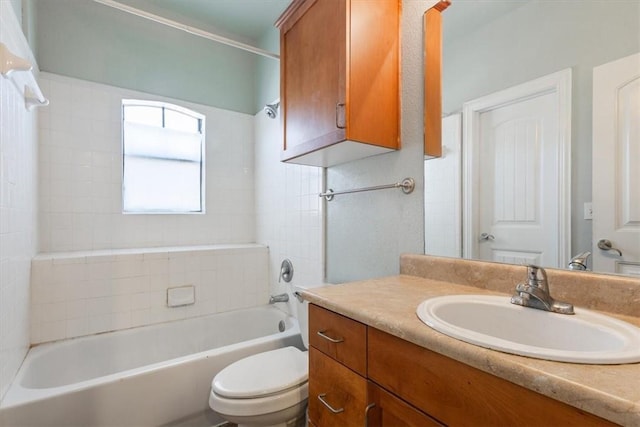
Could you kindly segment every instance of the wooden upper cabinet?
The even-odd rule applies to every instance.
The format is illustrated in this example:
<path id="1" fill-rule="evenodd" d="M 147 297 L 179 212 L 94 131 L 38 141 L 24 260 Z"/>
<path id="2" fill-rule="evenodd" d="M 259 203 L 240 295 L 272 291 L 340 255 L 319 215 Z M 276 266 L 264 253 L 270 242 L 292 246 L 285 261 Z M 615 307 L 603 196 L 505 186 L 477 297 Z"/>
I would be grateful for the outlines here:
<path id="1" fill-rule="evenodd" d="M 281 34 L 281 102 L 284 133 L 283 161 L 325 167 L 395 150 L 400 148 L 400 25 L 401 11 L 400 0 L 295 0 L 276 22 Z"/>

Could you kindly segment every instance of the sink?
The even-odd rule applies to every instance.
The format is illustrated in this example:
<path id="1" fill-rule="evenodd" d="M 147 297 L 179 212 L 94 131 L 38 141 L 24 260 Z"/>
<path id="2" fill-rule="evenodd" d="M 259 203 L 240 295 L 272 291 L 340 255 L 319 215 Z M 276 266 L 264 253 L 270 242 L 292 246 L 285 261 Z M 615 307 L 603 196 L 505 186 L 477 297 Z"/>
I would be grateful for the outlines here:
<path id="1" fill-rule="evenodd" d="M 425 300 L 417 308 L 417 316 L 428 326 L 451 337 L 479 346 L 514 354 L 555 361 L 590 364 L 619 364 L 640 362 L 640 329 L 626 322 L 585 309 L 575 308 L 575 315 L 564 315 L 512 304 L 509 296 L 467 295 L 449 295 Z"/>

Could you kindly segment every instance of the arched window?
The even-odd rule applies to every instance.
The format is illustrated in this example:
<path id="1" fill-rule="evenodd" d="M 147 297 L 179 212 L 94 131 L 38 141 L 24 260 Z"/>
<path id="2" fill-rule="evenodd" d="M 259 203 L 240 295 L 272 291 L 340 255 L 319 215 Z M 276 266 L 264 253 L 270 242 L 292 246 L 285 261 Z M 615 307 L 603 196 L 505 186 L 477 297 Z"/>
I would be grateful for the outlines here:
<path id="1" fill-rule="evenodd" d="M 205 116 L 185 108 L 162 102 L 158 102 L 126 99 L 122 101 L 123 121 L 122 143 L 123 149 L 123 212 L 128 213 L 204 213 L 204 184 Z"/>

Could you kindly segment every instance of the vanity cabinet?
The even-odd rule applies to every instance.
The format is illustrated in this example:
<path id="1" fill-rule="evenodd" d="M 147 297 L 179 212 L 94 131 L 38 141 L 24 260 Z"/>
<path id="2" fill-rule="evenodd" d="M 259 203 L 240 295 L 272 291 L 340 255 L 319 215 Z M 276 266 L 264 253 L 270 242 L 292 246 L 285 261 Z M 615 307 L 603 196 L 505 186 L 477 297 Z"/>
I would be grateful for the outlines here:
<path id="1" fill-rule="evenodd" d="M 454 425 L 502 425 L 525 426 L 561 425 L 566 426 L 611 426 L 615 425 L 603 419 L 409 342 L 310 303 L 309 310 L 309 332 L 310 336 L 309 363 L 309 417 L 311 425 L 318 427 L 331 426 L 431 426 Z"/>
<path id="2" fill-rule="evenodd" d="M 325 167 L 395 150 L 400 148 L 400 27 L 401 8 L 399 0 L 295 0 L 275 23 L 280 30 L 281 108 L 284 133 L 284 144 L 281 159 L 287 162 Z"/>

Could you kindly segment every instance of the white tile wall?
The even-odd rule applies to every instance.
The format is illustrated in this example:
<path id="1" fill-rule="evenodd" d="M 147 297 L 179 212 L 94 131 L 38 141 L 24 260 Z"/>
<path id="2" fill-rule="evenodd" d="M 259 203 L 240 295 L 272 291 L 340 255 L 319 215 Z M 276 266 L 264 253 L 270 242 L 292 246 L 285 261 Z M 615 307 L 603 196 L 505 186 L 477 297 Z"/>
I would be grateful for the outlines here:
<path id="1" fill-rule="evenodd" d="M 40 254 L 32 260 L 32 313 L 31 342 L 38 343 L 192 317 L 265 304 L 269 298 L 266 280 L 268 273 L 268 248 L 262 245 L 246 244 L 147 249 L 111 250 L 49 254 Z M 195 305 L 167 308 L 166 294 L 167 287 L 190 285 L 195 287 L 196 301 Z"/>
<path id="2" fill-rule="evenodd" d="M 324 278 L 324 228 L 323 209 L 324 203 L 318 195 L 322 190 L 323 182 L 323 168 L 281 163 L 280 158 L 282 143 L 282 134 L 280 120 L 270 119 L 261 111 L 255 117 L 255 130 L 256 222 L 256 241 L 269 246 L 269 281 L 272 293 L 291 291 L 291 287 L 278 282 L 281 261 L 287 257 L 292 261 L 294 268 L 293 285 L 316 285 L 322 283 Z"/>
<path id="3" fill-rule="evenodd" d="M 29 297 L 30 261 L 37 251 L 36 222 L 37 196 L 37 111 L 29 112 L 24 108 L 24 99 L 9 80 L 0 75 L 0 398 L 1 400 L 19 367 L 29 347 Z M 27 57 L 31 55 L 11 5 L 3 0 L 0 4 L 0 40 L 17 54 Z"/>
<path id="4" fill-rule="evenodd" d="M 50 252 L 186 245 L 221 244 L 253 242 L 255 238 L 254 181 L 253 169 L 253 116 L 179 101 L 42 72 L 40 80 L 43 89 L 50 99 L 50 107 L 41 113 L 39 122 L 40 162 L 39 220 L 40 224 L 39 242 L 41 252 Z M 121 101 L 124 97 L 166 101 L 198 111 L 206 116 L 206 215 L 122 215 L 121 184 L 122 167 L 121 150 Z"/>

